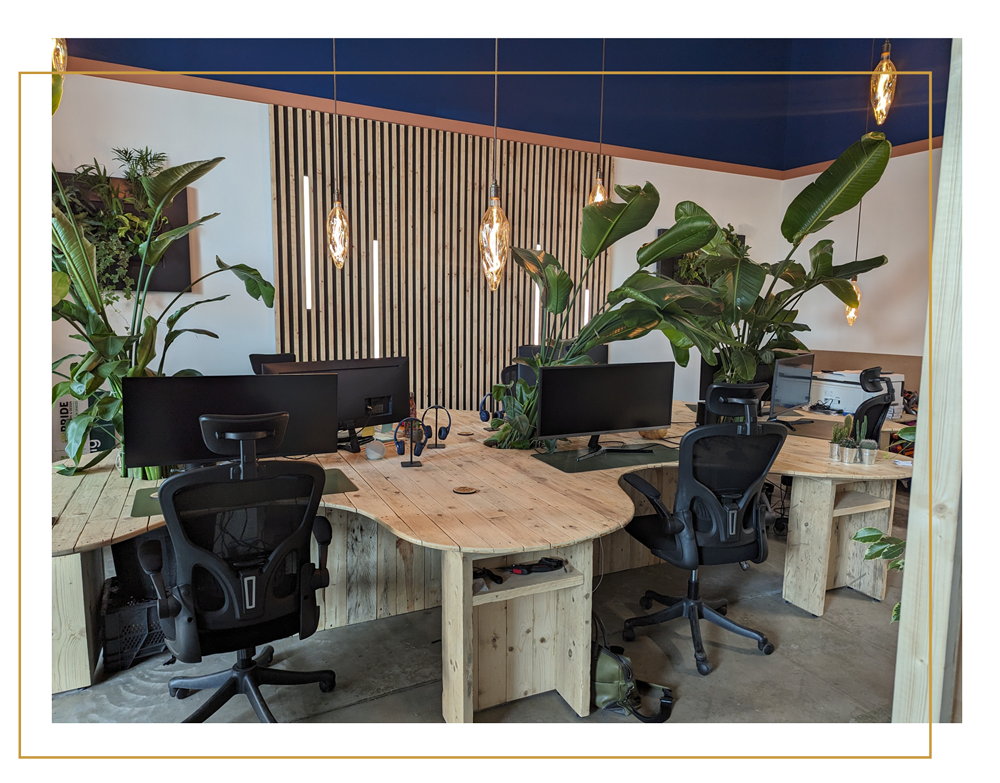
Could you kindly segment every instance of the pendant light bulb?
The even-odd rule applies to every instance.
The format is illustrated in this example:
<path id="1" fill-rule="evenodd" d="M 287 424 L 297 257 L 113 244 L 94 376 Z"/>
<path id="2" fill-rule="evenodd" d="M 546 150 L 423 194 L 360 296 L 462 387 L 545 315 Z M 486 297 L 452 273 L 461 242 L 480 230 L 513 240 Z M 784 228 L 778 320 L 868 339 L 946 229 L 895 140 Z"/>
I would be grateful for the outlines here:
<path id="1" fill-rule="evenodd" d="M 595 184 L 588 197 L 588 205 L 605 201 L 607 200 L 608 195 L 603 183 L 602 172 L 598 170 Z"/>
<path id="2" fill-rule="evenodd" d="M 496 291 L 499 286 L 509 253 L 510 241 L 510 224 L 500 204 L 498 184 L 494 181 L 490 189 L 490 204 L 483 216 L 479 231 L 479 237 L 483 269 L 491 291 Z"/>
<path id="3" fill-rule="evenodd" d="M 68 57 L 68 50 L 65 38 L 53 38 L 53 49 L 51 61 L 52 63 L 52 70 L 60 74 L 65 73 L 67 67 Z"/>
<path id="4" fill-rule="evenodd" d="M 896 70 L 890 59 L 890 44 L 887 39 L 882 49 L 881 59 L 872 74 L 870 90 L 871 96 L 871 102 L 876 120 L 878 125 L 882 125 L 886 119 L 893 100 L 897 76 Z"/>
<path id="5" fill-rule="evenodd" d="M 858 300 L 858 305 L 856 308 L 845 304 L 845 316 L 850 327 L 853 326 L 857 318 L 859 312 L 861 299 L 861 291 L 857 283 L 857 277 L 851 279 L 851 284 L 854 290 Z"/>
<path id="6" fill-rule="evenodd" d="M 327 217 L 327 232 L 328 248 L 334 264 L 338 270 L 343 269 L 346 261 L 349 247 L 349 230 L 347 216 L 341 205 L 341 197 L 339 190 L 335 193 L 333 206 Z"/>

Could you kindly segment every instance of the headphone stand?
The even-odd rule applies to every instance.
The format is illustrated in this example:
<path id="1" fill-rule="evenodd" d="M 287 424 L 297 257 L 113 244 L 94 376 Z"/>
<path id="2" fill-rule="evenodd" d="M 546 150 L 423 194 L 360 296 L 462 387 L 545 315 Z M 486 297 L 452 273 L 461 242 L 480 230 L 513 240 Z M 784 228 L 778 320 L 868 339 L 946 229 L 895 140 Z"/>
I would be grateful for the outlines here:
<path id="1" fill-rule="evenodd" d="M 446 444 L 440 443 L 438 439 L 439 428 L 438 423 L 438 409 L 435 409 L 434 439 L 434 444 L 426 444 L 425 448 L 432 449 L 441 449 L 446 448 Z"/>
<path id="2" fill-rule="evenodd" d="M 423 464 L 418 460 L 413 460 L 413 429 L 411 426 L 411 435 L 407 440 L 409 444 L 409 448 L 410 452 L 407 460 L 400 463 L 402 468 L 419 467 Z"/>

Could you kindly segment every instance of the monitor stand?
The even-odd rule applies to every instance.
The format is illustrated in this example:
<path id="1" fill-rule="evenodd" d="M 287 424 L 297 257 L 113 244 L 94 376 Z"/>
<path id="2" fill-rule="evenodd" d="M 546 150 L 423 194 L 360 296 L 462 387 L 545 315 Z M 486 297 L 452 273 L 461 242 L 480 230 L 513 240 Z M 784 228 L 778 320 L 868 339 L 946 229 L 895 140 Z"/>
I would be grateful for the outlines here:
<path id="1" fill-rule="evenodd" d="M 576 461 L 580 461 L 601 455 L 607 453 L 653 453 L 652 448 L 640 447 L 604 447 L 599 444 L 599 439 L 600 435 L 592 435 L 588 443 L 588 453 L 578 457 Z"/>
<path id="2" fill-rule="evenodd" d="M 773 414 L 768 417 L 767 421 L 781 424 L 790 430 L 794 432 L 796 428 L 790 422 L 776 418 L 781 414 L 773 415 Z M 815 423 L 814 420 L 804 419 L 797 419 L 795 423 L 801 425 Z M 783 411 L 784 413 L 788 411 Z"/>
<path id="3" fill-rule="evenodd" d="M 338 439 L 338 449 L 341 444 L 346 443 L 347 452 L 355 453 L 360 453 L 362 445 L 369 442 L 373 439 L 369 436 L 363 436 L 359 438 L 356 428 L 348 428 L 348 437 L 346 441 Z"/>

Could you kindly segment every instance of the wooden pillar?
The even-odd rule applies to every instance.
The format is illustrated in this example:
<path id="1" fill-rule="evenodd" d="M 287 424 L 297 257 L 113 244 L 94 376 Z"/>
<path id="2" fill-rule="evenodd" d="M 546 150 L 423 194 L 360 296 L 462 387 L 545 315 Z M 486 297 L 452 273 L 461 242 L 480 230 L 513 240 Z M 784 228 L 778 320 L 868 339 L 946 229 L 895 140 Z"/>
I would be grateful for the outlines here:
<path id="1" fill-rule="evenodd" d="M 443 687 L 442 708 L 445 721 L 451 723 L 473 722 L 473 655 L 472 580 L 472 557 L 455 550 L 442 551 L 442 643 Z"/>
<path id="2" fill-rule="evenodd" d="M 100 549 L 52 558 L 52 692 L 56 693 L 91 686 L 101 649 L 101 632 L 100 597 L 104 579 L 103 557 Z"/>
<path id="3" fill-rule="evenodd" d="M 892 722 L 948 722 L 952 721 L 961 618 L 961 504 L 962 472 L 961 428 L 962 422 L 962 268 L 962 40 L 953 40 L 932 255 L 931 291 L 919 398 L 920 403 L 908 524 L 893 704 Z"/>

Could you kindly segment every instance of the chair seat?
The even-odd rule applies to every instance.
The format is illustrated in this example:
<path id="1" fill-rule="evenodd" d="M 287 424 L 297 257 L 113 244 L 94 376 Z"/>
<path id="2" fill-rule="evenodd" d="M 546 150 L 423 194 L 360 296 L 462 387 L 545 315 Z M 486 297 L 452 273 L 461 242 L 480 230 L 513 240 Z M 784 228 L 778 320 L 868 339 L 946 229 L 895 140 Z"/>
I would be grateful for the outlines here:
<path id="1" fill-rule="evenodd" d="M 645 546 L 657 557 L 671 564 L 685 567 L 680 544 L 676 536 L 665 532 L 663 520 L 656 514 L 635 517 L 625 528 L 626 532 Z M 707 547 L 697 546 L 700 565 L 728 564 L 743 561 L 757 561 L 760 552 L 758 541 L 732 547 Z"/>

